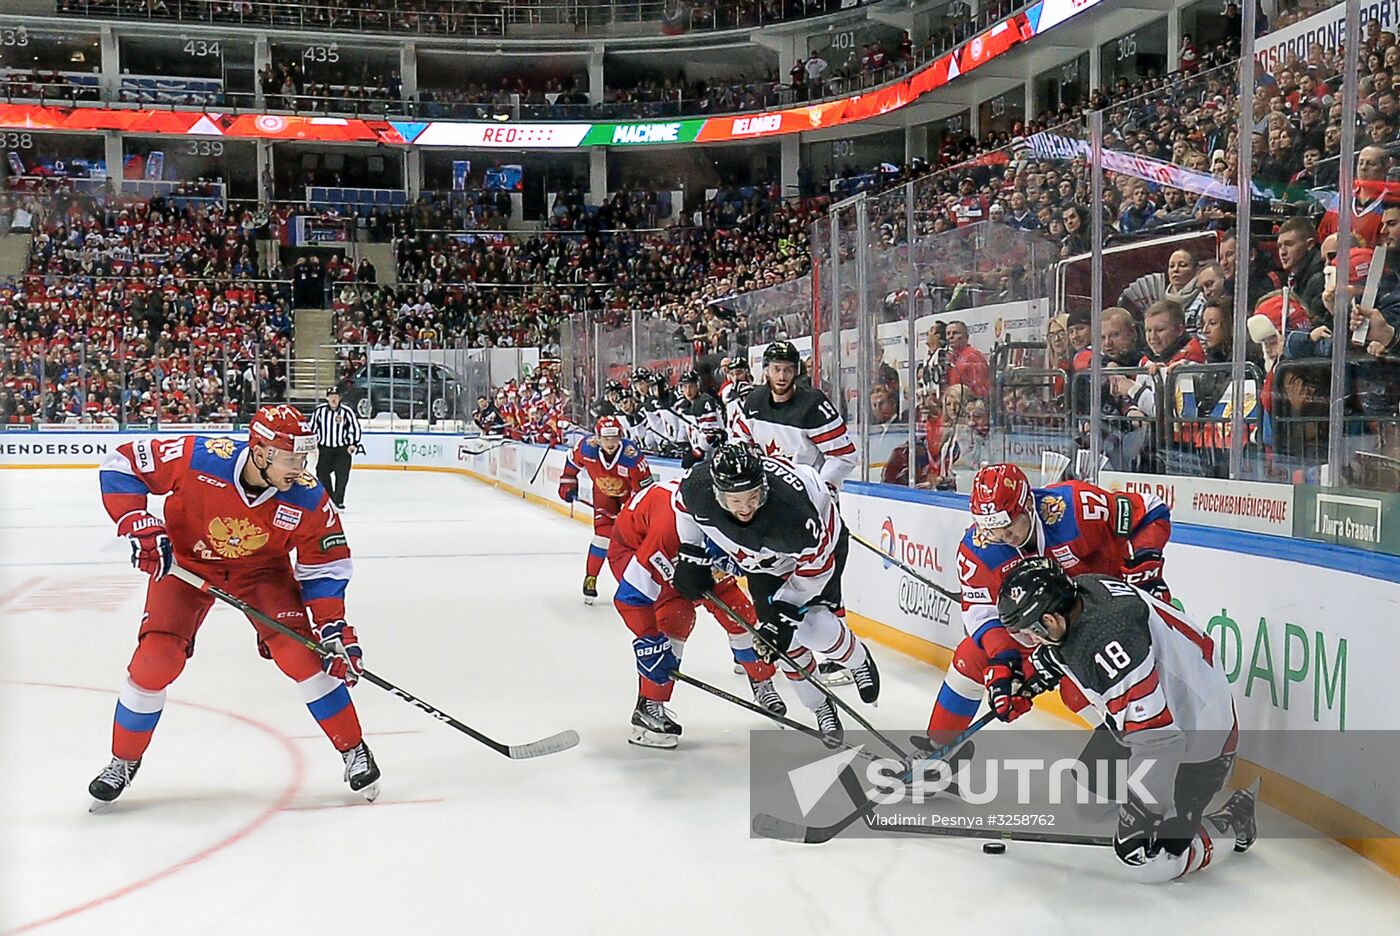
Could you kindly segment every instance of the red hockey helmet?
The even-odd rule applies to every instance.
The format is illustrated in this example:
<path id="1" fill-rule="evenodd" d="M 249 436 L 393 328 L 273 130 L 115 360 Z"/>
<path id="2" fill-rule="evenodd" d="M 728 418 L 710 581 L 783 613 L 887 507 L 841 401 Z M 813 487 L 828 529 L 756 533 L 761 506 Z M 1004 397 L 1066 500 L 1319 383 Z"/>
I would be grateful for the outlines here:
<path id="1" fill-rule="evenodd" d="M 316 437 L 309 423 L 295 406 L 283 405 L 265 406 L 258 409 L 249 424 L 249 444 L 266 446 L 299 454 L 311 454 L 317 447 Z"/>
<path id="2" fill-rule="evenodd" d="M 983 529 L 996 529 L 1010 526 L 1018 516 L 1031 512 L 1033 505 L 1033 499 L 1029 482 L 1023 471 L 1013 464 L 996 464 L 981 468 L 973 479 L 970 506 L 976 524 Z"/>
<path id="3" fill-rule="evenodd" d="M 614 416 L 603 416 L 598 419 L 595 426 L 595 435 L 601 439 L 622 439 L 625 435 L 625 430 L 622 422 Z"/>

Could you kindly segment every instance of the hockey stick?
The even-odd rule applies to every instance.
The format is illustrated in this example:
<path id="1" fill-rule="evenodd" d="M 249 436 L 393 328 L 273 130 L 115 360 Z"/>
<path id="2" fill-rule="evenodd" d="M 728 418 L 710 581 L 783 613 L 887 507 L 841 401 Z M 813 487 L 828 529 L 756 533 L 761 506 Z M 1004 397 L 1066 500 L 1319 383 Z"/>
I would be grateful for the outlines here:
<path id="1" fill-rule="evenodd" d="M 777 656 L 816 687 L 838 708 L 850 715 L 859 725 L 884 744 L 902 760 L 907 762 L 911 759 L 901 748 L 867 721 L 862 715 L 829 688 L 812 672 L 798 665 L 786 651 L 774 649 Z M 730 606 L 710 589 L 705 589 L 704 597 L 725 612 L 730 618 L 756 640 L 762 641 L 762 636 Z"/>
<path id="2" fill-rule="evenodd" d="M 855 541 L 878 555 L 884 560 L 898 567 L 907 574 L 937 591 L 944 596 L 956 601 L 961 601 L 961 595 L 939 585 L 923 575 L 896 557 L 887 553 L 876 545 L 852 531 L 849 536 Z"/>
<path id="3" fill-rule="evenodd" d="M 533 485 L 547 460 L 549 454 L 557 445 L 550 444 L 546 449 L 540 461 L 530 479 L 529 485 Z"/>
<path id="4" fill-rule="evenodd" d="M 806 844 L 821 844 L 831 840 L 857 821 L 873 813 L 877 805 L 867 794 L 848 766 L 841 771 L 839 777 L 844 788 L 858 808 L 835 823 L 824 826 L 806 826 L 763 813 L 755 815 L 752 821 L 752 831 L 761 837 Z M 905 783 L 910 782 L 917 771 L 933 761 L 947 759 L 973 735 L 995 719 L 995 713 L 988 712 L 940 749 L 910 764 L 903 777 Z"/>
<path id="5" fill-rule="evenodd" d="M 503 437 L 494 439 L 488 442 L 484 441 L 484 437 L 476 437 L 476 438 L 464 440 L 461 447 L 466 448 L 468 454 L 475 456 L 485 454 L 504 445 L 506 441 Z"/>
<path id="6" fill-rule="evenodd" d="M 752 702 L 676 670 L 671 673 L 673 678 L 729 702 L 754 712 L 784 727 L 790 728 L 821 741 L 825 746 L 830 739 L 815 729 L 789 718 L 770 711 Z M 858 755 L 870 760 L 880 760 L 877 756 L 841 741 L 839 747 L 856 750 Z"/>
<path id="7" fill-rule="evenodd" d="M 544 756 L 564 751 L 576 746 L 580 740 L 577 732 L 571 729 L 524 745 L 508 745 L 497 741 L 461 722 L 446 713 L 391 683 L 366 668 L 359 676 L 501 754 L 515 760 Z M 174 577 L 230 605 L 249 617 L 280 634 L 293 640 L 325 659 L 334 656 L 317 642 L 293 630 L 229 593 L 209 583 L 191 571 L 175 566 L 170 573 Z"/>

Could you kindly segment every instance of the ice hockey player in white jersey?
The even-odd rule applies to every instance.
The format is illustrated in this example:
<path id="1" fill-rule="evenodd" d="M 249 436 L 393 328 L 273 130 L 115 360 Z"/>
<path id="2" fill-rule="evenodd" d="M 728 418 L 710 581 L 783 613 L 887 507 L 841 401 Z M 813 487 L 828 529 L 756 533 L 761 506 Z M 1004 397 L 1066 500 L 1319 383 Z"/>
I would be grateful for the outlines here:
<path id="1" fill-rule="evenodd" d="M 671 407 L 660 378 L 644 368 L 639 368 L 633 373 L 632 386 L 639 399 L 639 411 L 644 422 L 643 447 L 647 452 L 669 457 L 677 457 L 687 448 L 688 438 L 686 424 Z"/>
<path id="2" fill-rule="evenodd" d="M 824 393 L 814 388 L 798 386 L 802 358 L 790 341 L 777 341 L 768 345 L 763 354 L 763 384 L 755 386 L 743 402 L 734 430 L 735 441 L 751 441 L 767 455 L 775 455 L 795 463 L 815 467 L 824 482 L 837 486 L 857 467 L 858 455 L 844 420 Z"/>
<path id="3" fill-rule="evenodd" d="M 874 659 L 845 623 L 841 583 L 850 537 L 839 513 L 832 488 L 810 467 L 763 456 L 752 444 L 727 442 L 688 472 L 675 493 L 676 523 L 681 542 L 673 583 L 681 596 L 695 602 L 713 585 L 713 546 L 744 571 L 759 623 L 759 636 L 771 647 L 784 652 L 803 670 L 812 669 L 813 651 L 848 668 L 863 701 L 871 704 L 879 698 L 880 680 Z M 777 661 L 803 704 L 814 712 L 820 731 L 834 742 L 843 736 L 835 708 L 822 692 L 783 661 Z"/>
<path id="4" fill-rule="evenodd" d="M 1130 784 L 1128 800 L 1120 806 L 1114 849 L 1120 861 L 1143 883 L 1162 883 L 1218 863 L 1251 847 L 1256 837 L 1255 809 L 1259 784 L 1235 792 L 1220 810 L 1206 813 L 1212 799 L 1222 790 L 1234 764 L 1239 732 L 1229 682 L 1213 664 L 1214 643 L 1181 611 L 1118 579 L 1092 573 L 1072 579 L 1052 557 L 1022 559 L 1005 577 L 998 596 L 998 616 L 1009 631 L 1037 647 L 1032 658 L 1036 670 L 1031 691 L 1067 677 L 1077 685 L 1127 753 L 1129 775 L 1138 780 L 1142 794 Z M 1017 672 L 994 663 L 983 676 L 992 709 L 1009 722 L 1029 707 L 1012 703 L 1023 696 Z"/>

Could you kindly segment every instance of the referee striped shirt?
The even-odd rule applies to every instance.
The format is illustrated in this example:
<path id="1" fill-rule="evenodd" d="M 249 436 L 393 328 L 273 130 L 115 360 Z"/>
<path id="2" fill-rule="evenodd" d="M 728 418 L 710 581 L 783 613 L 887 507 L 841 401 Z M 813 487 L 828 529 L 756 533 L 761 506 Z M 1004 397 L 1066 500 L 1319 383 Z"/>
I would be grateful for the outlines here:
<path id="1" fill-rule="evenodd" d="M 359 443 L 362 435 L 361 425 L 355 412 L 351 407 L 343 404 L 333 410 L 328 404 L 322 403 L 317 406 L 312 415 L 311 424 L 316 434 L 319 447 L 346 448 Z"/>

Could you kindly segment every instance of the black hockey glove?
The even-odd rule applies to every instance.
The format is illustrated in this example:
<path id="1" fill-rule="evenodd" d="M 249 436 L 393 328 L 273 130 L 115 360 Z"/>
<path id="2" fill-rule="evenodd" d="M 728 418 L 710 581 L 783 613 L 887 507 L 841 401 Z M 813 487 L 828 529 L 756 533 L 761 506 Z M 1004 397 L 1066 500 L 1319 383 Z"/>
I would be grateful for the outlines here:
<path id="1" fill-rule="evenodd" d="M 1023 695 L 1032 698 L 1042 693 L 1056 689 L 1065 674 L 1060 664 L 1048 647 L 1042 645 L 1032 652 L 1030 658 L 1034 672 L 1033 677 L 1020 689 Z"/>
<path id="2" fill-rule="evenodd" d="M 702 546 L 682 542 L 680 549 L 672 583 L 682 598 L 692 602 L 702 600 L 705 592 L 713 587 L 714 581 L 712 561 Z"/>
<path id="3" fill-rule="evenodd" d="M 1147 807 L 1134 795 L 1130 793 L 1128 800 L 1120 806 L 1114 840 L 1114 850 L 1120 861 L 1131 866 L 1143 865 L 1157 854 L 1161 846 L 1158 840 L 1158 833 L 1163 817 L 1148 811 Z"/>
<path id="4" fill-rule="evenodd" d="M 778 658 L 778 653 L 786 653 L 790 648 L 797 628 L 804 616 L 804 611 L 800 607 L 785 601 L 770 600 L 756 603 L 758 642 L 755 647 L 756 652 L 764 662 L 771 663 Z"/>

